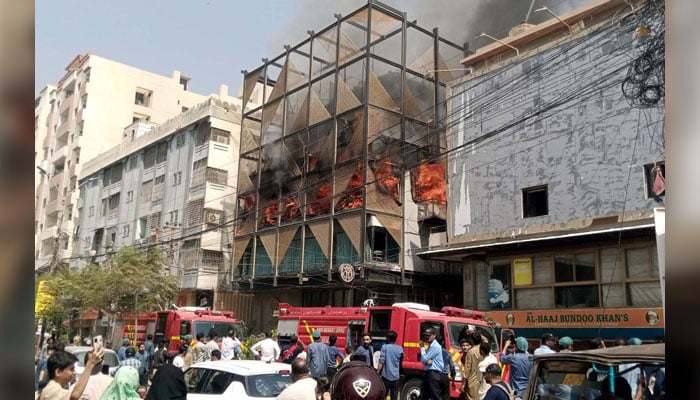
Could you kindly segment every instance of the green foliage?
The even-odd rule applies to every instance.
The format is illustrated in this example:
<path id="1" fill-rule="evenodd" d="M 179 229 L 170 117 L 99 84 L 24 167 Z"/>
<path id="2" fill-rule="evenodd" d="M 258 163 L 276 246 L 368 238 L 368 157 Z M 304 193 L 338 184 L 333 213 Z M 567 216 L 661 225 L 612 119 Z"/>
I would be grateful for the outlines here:
<path id="1" fill-rule="evenodd" d="M 76 309 L 83 311 L 96 308 L 109 315 L 119 312 L 133 312 L 138 305 L 138 312 L 166 309 L 178 290 L 177 278 L 166 274 L 164 259 L 160 249 L 150 248 L 144 251 L 133 247 L 125 247 L 103 265 L 91 264 L 80 270 L 63 269 L 52 274 L 48 279 L 48 290 L 55 295 L 56 303 L 50 312 L 53 316 L 70 315 L 70 311 Z"/>
<path id="2" fill-rule="evenodd" d="M 264 333 L 258 333 L 256 334 L 250 334 L 242 343 L 241 349 L 242 351 L 240 357 L 242 359 L 248 359 L 252 360 L 255 359 L 255 355 L 253 353 L 250 349 L 253 345 L 262 340 L 266 338 Z M 277 332 L 274 328 L 271 332 L 273 340 L 277 338 Z"/>

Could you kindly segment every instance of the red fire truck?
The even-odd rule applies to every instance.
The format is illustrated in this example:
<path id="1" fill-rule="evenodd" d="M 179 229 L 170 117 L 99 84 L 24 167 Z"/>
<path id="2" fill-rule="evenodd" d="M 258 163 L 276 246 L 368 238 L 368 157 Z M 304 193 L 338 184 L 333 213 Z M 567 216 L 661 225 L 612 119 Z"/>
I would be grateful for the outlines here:
<path id="1" fill-rule="evenodd" d="M 337 334 L 336 346 L 344 349 L 347 343 L 355 347 L 360 344 L 363 333 L 367 332 L 371 335 L 373 348 L 377 352 L 386 341 L 386 334 L 391 330 L 397 332 L 398 336 L 396 343 L 403 346 L 404 354 L 403 365 L 403 375 L 399 383 L 400 399 L 418 398 L 422 382 L 422 373 L 423 367 L 420 361 L 420 347 L 421 333 L 427 328 L 435 328 L 440 336 L 445 337 L 445 346 L 453 357 L 454 362 L 459 365 L 460 340 L 466 337 L 468 330 L 476 330 L 487 338 L 494 352 L 500 349 L 493 326 L 486 322 L 484 312 L 445 306 L 439 312 L 430 310 L 427 305 L 415 303 L 396 303 L 391 306 L 347 307 L 296 307 L 280 302 L 278 310 L 278 337 L 281 345 L 288 344 L 290 335 L 294 333 L 305 343 L 310 343 L 310 336 L 314 330 L 320 330 L 322 341 L 326 342 L 331 334 Z M 451 389 L 451 397 L 458 398 L 461 385 L 461 368 L 457 368 L 457 389 Z"/>
<path id="2" fill-rule="evenodd" d="M 234 329 L 239 336 L 247 337 L 247 330 L 244 322 L 235 318 L 233 311 L 213 311 L 197 307 L 181 307 L 180 309 L 145 313 L 140 313 L 138 321 L 125 319 L 123 335 L 133 341 L 144 343 L 147 334 L 153 334 L 155 343 L 159 343 L 163 339 L 170 341 L 169 351 L 177 351 L 182 342 L 182 338 L 189 333 L 194 338 L 199 332 L 207 336 L 212 332 L 216 332 L 220 339 L 230 329 Z"/>

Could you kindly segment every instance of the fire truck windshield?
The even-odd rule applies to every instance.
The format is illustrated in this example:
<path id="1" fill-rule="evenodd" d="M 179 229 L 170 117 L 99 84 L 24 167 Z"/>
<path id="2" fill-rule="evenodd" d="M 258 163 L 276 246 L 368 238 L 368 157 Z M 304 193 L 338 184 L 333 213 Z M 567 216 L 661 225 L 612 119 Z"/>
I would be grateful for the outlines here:
<path id="1" fill-rule="evenodd" d="M 240 323 L 223 322 L 205 321 L 195 321 L 193 331 L 194 335 L 202 333 L 208 338 L 212 332 L 216 332 L 219 338 L 221 338 L 227 333 L 229 329 L 233 329 L 237 332 L 237 337 L 245 337 L 246 333 L 244 325 Z"/>
<path id="2" fill-rule="evenodd" d="M 468 330 L 480 332 L 482 336 L 487 338 L 493 352 L 499 351 L 497 338 L 494 331 L 491 327 L 468 324 L 453 322 L 448 322 L 448 330 L 450 339 L 450 343 L 452 347 L 459 349 L 461 340 L 467 337 Z"/>

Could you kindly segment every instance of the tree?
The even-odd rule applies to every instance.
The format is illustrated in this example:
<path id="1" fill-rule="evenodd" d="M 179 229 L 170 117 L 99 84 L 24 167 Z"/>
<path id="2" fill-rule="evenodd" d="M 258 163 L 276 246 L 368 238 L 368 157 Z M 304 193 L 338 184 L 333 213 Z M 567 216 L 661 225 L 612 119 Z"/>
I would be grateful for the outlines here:
<path id="1" fill-rule="evenodd" d="M 48 278 L 48 289 L 55 297 L 55 306 L 47 312 L 47 318 L 58 318 L 70 315 L 72 310 L 86 311 L 92 309 L 97 309 L 111 318 L 122 312 L 134 312 L 138 305 L 138 312 L 167 309 L 178 290 L 178 282 L 176 277 L 167 274 L 163 255 L 159 248 L 151 247 L 145 250 L 133 247 L 125 247 L 115 254 L 102 265 L 91 264 L 79 270 L 73 269 L 59 269 Z"/>

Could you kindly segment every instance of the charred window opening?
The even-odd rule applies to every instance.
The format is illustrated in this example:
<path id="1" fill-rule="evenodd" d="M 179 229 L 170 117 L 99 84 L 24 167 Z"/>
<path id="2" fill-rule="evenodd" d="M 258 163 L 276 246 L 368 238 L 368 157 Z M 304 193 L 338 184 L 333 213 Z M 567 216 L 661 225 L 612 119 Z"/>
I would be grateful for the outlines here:
<path id="1" fill-rule="evenodd" d="M 523 217 L 526 218 L 548 215 L 548 189 L 547 185 L 538 186 L 524 189 L 522 191 Z"/>

